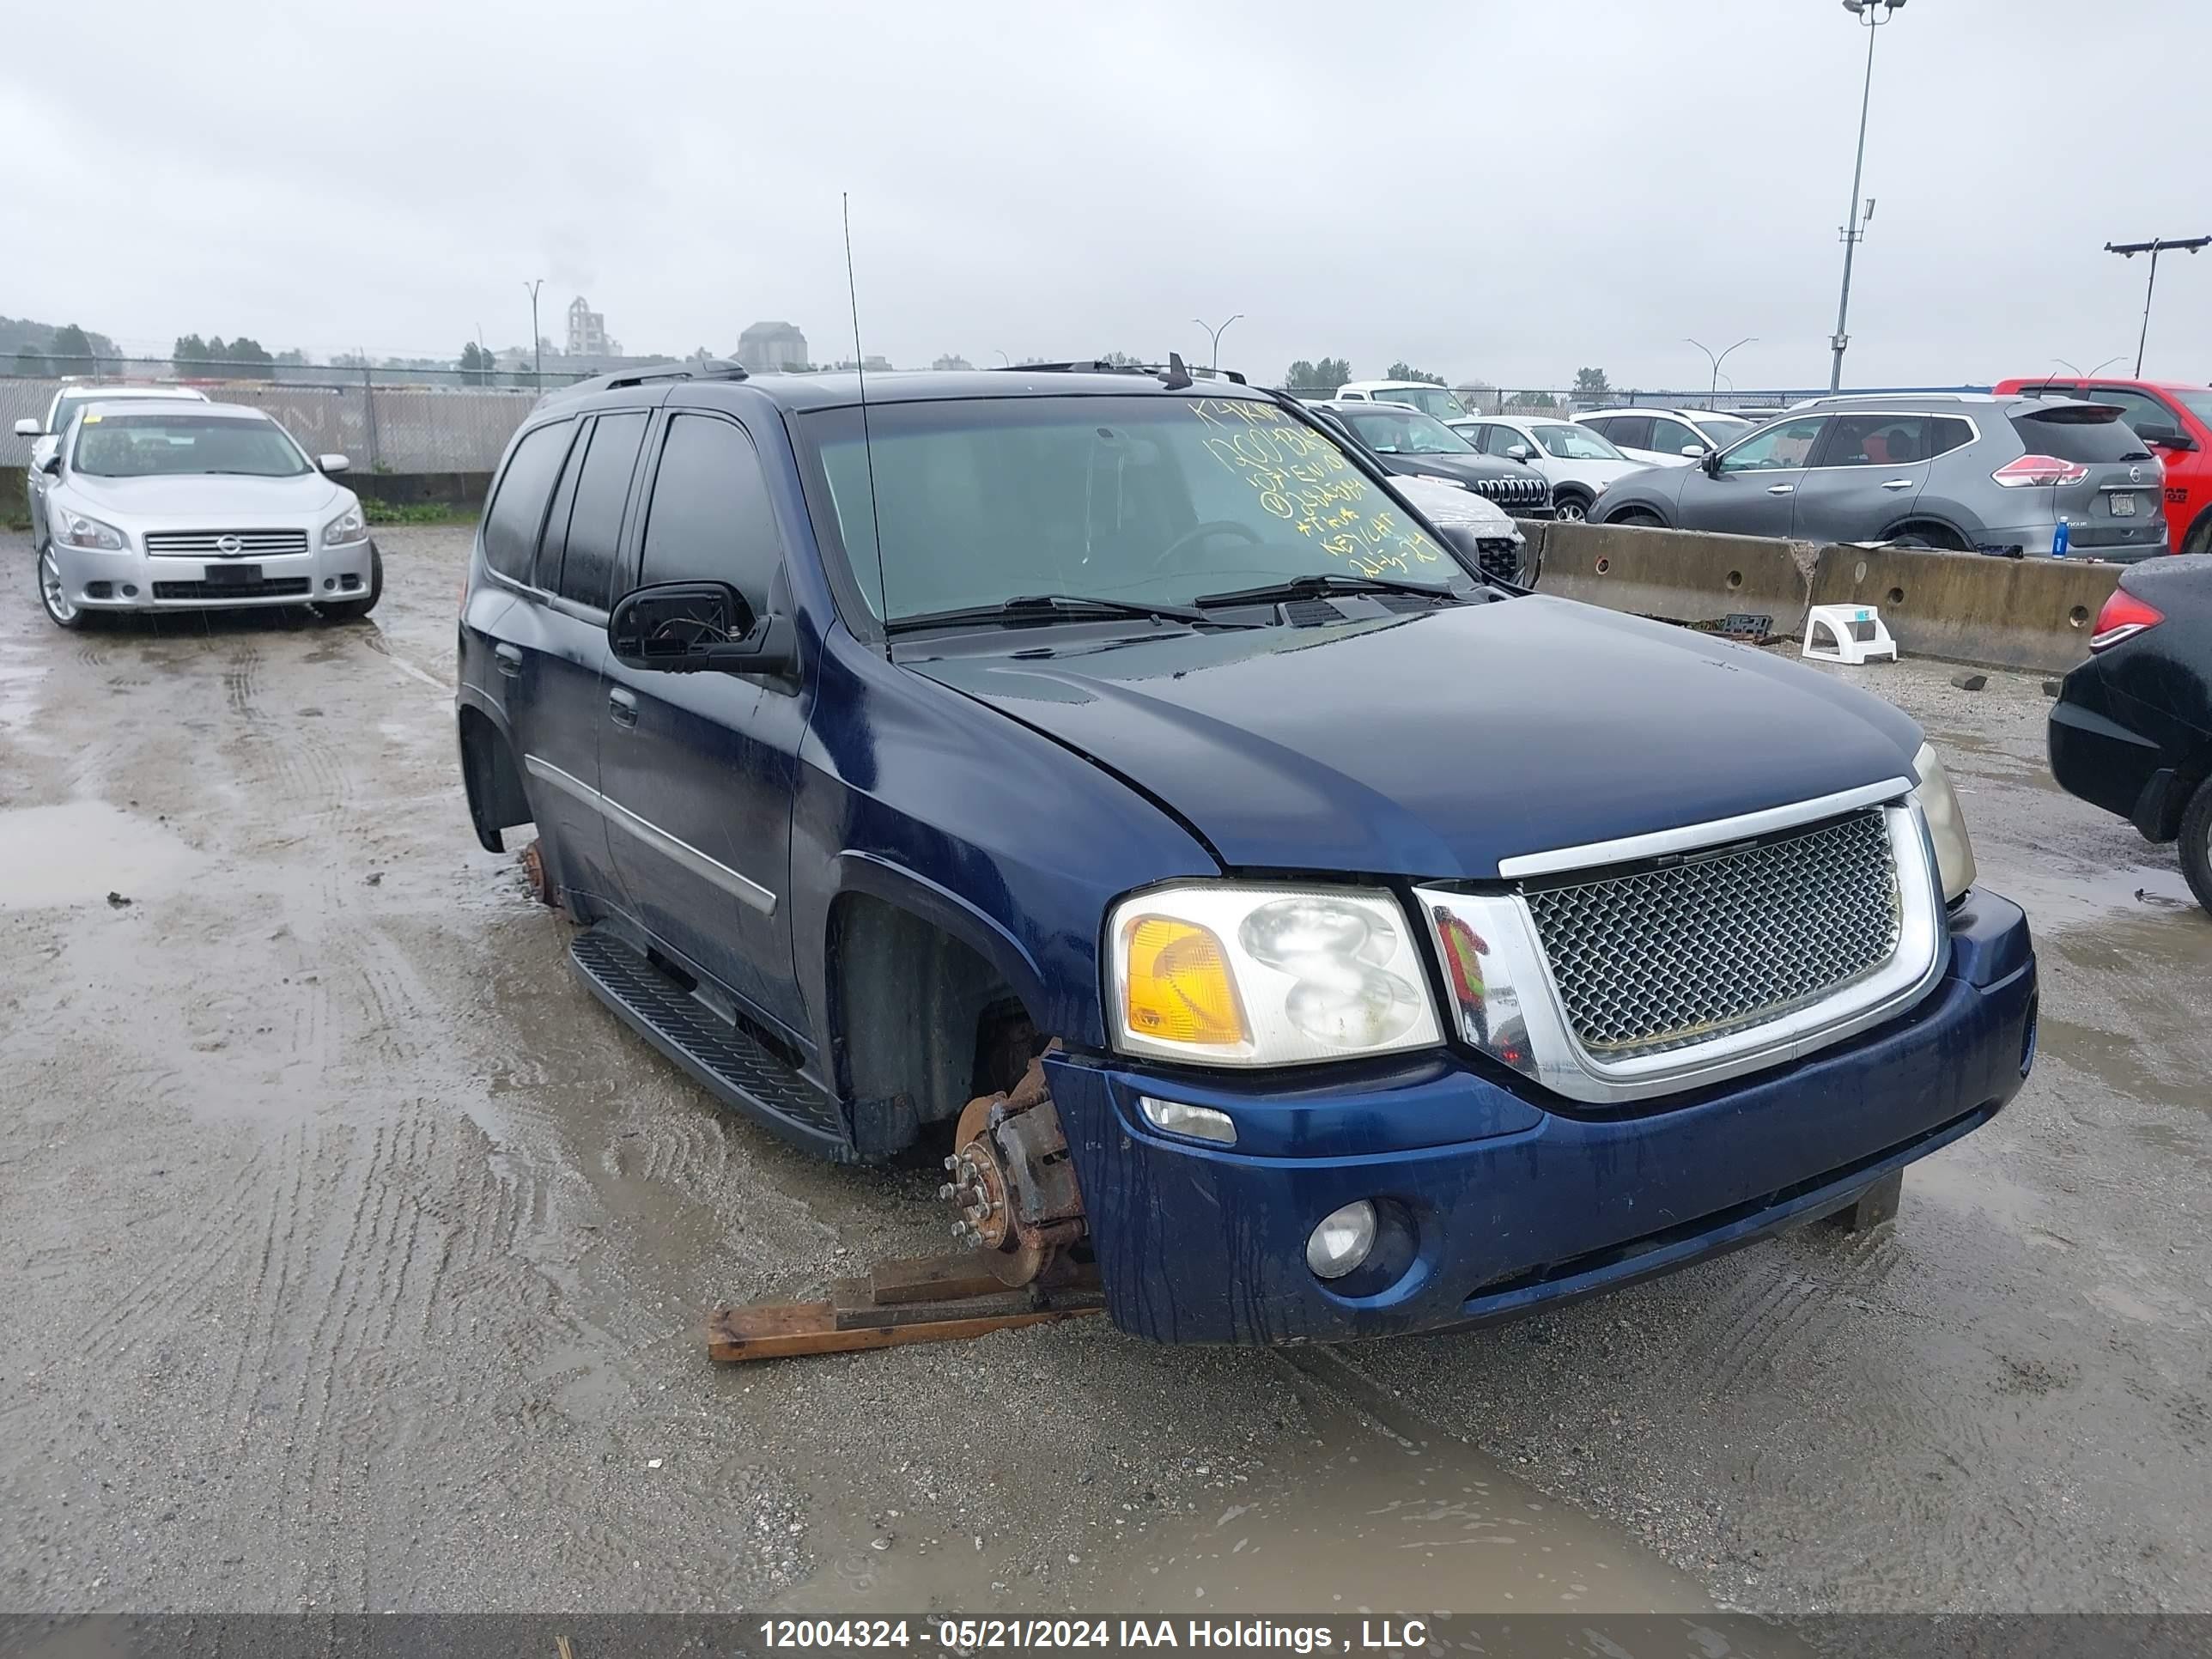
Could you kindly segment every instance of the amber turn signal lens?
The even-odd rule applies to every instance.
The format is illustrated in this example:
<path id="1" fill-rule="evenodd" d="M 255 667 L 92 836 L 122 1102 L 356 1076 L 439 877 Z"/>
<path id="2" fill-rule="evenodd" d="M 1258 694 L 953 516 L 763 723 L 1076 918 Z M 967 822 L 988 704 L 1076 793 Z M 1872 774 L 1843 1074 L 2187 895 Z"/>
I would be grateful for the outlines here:
<path id="1" fill-rule="evenodd" d="M 1130 1031 L 1164 1042 L 1221 1047 L 1246 1042 L 1249 1032 L 1220 941 L 1209 928 L 1159 916 L 1139 917 L 1129 924 L 1125 957 L 1127 963 L 1126 1019 Z"/>

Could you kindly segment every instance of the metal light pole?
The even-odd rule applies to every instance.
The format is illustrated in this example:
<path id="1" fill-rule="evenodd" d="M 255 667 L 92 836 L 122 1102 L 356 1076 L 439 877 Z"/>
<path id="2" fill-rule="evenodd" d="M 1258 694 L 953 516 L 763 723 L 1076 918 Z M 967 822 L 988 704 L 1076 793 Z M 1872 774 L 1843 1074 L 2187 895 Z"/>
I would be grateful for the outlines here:
<path id="1" fill-rule="evenodd" d="M 1720 366 L 1726 357 L 1743 344 L 1754 343 L 1758 337 L 1747 337 L 1721 352 L 1716 356 L 1710 348 L 1693 339 L 1686 339 L 1686 343 L 1692 344 L 1709 356 L 1711 366 L 1711 381 L 1709 393 L 1708 410 L 1715 407 L 1718 381 L 1721 377 Z"/>
<path id="2" fill-rule="evenodd" d="M 2194 254 L 2212 243 L 2212 236 L 2174 240 L 2155 239 L 2148 241 L 2120 245 L 2106 243 L 2105 250 L 2130 258 L 2141 252 L 2150 254 L 2149 275 L 2135 373 L 2136 379 L 2141 377 L 2160 252 L 2169 249 L 2184 249 Z"/>
<path id="3" fill-rule="evenodd" d="M 530 294 L 532 321 L 531 335 L 533 356 L 535 387 L 542 395 L 543 390 L 542 348 L 538 321 L 538 292 L 544 279 L 539 278 L 526 282 L 524 285 Z"/>
<path id="4" fill-rule="evenodd" d="M 1868 54 L 1853 182 L 1851 189 L 1848 225 L 1843 231 L 1845 250 L 1838 321 L 1832 340 L 1832 359 L 1830 392 L 1839 392 L 1844 356 L 1848 346 L 1847 319 L 1854 252 L 1862 235 L 1860 196 L 1870 95 L 1875 28 L 1891 19 L 1906 0 L 1842 0 L 1842 3 L 1868 31 Z M 1866 216 L 1871 218 L 1872 203 L 1868 203 Z"/>
<path id="5" fill-rule="evenodd" d="M 2075 377 L 2084 380 L 2094 379 L 2106 367 L 2125 357 L 2124 352 L 2104 360 L 2085 373 L 2069 360 L 2060 357 L 2054 357 L 2054 362 L 2072 371 Z"/>
<path id="6" fill-rule="evenodd" d="M 1002 349 L 994 349 L 994 354 L 1001 357 L 1002 367 L 1012 368 L 1011 356 Z"/>
<path id="7" fill-rule="evenodd" d="M 1218 370 L 1218 341 L 1222 333 L 1236 321 L 1240 319 L 1244 313 L 1236 313 L 1217 328 L 1207 324 L 1203 319 L 1193 319 L 1194 323 L 1211 335 L 1211 345 L 1209 354 L 1209 369 Z"/>

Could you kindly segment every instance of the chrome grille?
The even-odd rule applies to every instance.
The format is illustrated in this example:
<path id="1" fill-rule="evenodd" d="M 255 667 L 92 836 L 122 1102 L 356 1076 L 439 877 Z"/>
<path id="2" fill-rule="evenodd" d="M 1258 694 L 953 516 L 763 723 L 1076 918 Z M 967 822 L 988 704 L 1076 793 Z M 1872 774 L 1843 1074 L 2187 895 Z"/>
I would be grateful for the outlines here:
<path id="1" fill-rule="evenodd" d="M 1898 949 L 1903 920 L 1899 877 L 1884 816 L 1878 809 L 1850 814 L 1803 832 L 1722 854 L 1607 878 L 1534 889 L 1524 892 L 1571 1026 L 1584 1049 L 1604 1060 L 1664 1052 L 1770 1021 L 1823 997 L 1887 963 Z"/>
<path id="2" fill-rule="evenodd" d="M 254 557 L 304 554 L 308 550 L 308 538 L 305 529 L 265 529 L 230 531 L 149 532 L 143 537 L 148 555 L 158 556 L 187 556 L 202 558 Z"/>
<path id="3" fill-rule="evenodd" d="M 1472 488 L 1512 516 L 1526 518 L 1543 515 L 1551 509 L 1551 493 L 1549 483 L 1539 476 L 1478 477 Z"/>

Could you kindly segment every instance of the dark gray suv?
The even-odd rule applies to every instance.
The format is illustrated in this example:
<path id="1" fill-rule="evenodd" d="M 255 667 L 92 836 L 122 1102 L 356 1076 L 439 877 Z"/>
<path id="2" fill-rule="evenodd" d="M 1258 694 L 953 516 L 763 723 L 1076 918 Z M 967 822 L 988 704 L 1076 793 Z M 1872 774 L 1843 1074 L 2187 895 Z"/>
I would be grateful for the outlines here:
<path id="1" fill-rule="evenodd" d="M 2160 465 L 2112 405 L 2065 399 L 1947 394 L 1821 398 L 1793 410 L 1689 467 L 1655 468 L 1626 476 L 1603 491 L 1588 514 L 1591 520 L 1833 542 L 1912 541 L 1942 549 L 2050 556 L 2063 523 L 2069 554 L 2126 562 L 2166 551 Z"/>

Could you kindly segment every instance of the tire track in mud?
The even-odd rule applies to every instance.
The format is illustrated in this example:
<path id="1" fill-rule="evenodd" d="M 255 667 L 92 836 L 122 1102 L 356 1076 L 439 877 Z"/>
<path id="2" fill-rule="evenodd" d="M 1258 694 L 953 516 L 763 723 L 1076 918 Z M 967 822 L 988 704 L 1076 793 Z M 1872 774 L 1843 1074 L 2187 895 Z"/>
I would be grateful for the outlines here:
<path id="1" fill-rule="evenodd" d="M 189 1296 L 196 1306 L 198 1295 L 222 1270 L 229 1257 L 245 1246 L 246 1237 L 236 1231 L 241 1207 L 264 1172 L 259 1156 L 246 1157 L 213 1200 L 205 1205 L 199 1222 L 180 1245 L 165 1250 L 160 1261 L 105 1301 L 93 1317 L 74 1331 L 68 1346 L 91 1360 L 114 1366 L 149 1341 L 166 1336 L 178 1323 L 178 1310 Z"/>

